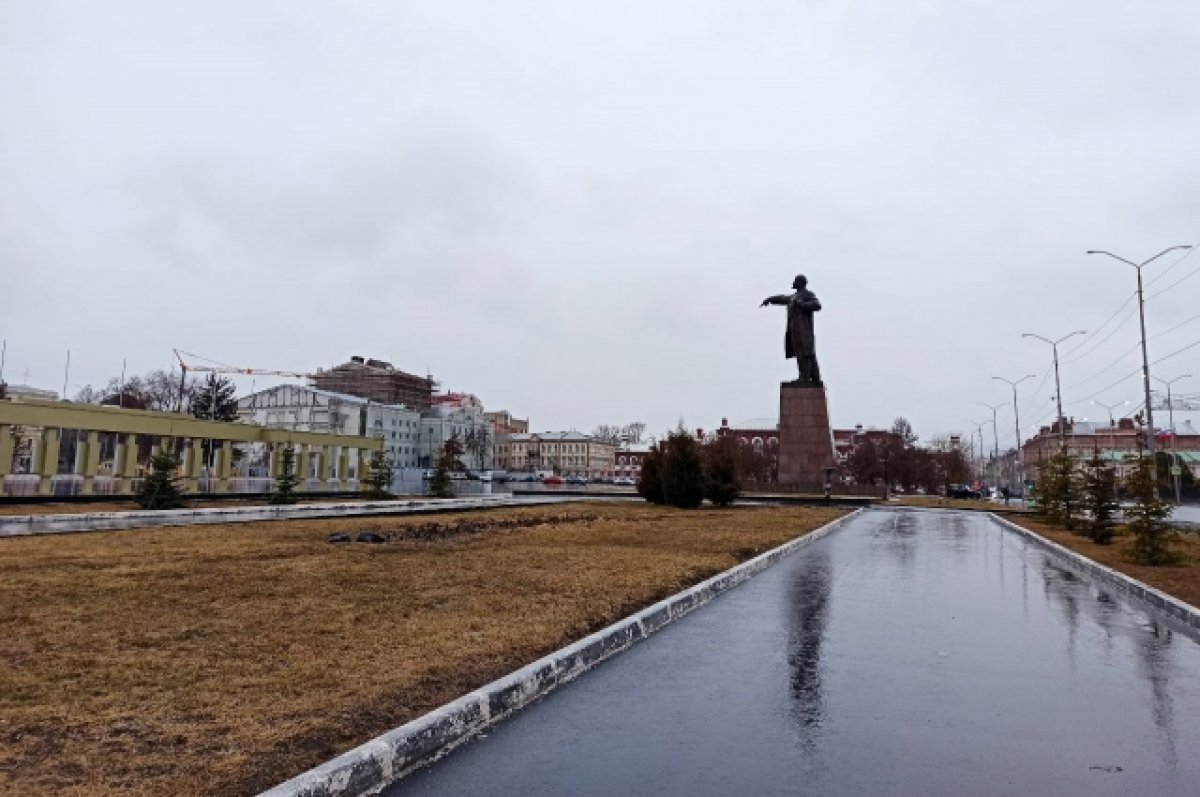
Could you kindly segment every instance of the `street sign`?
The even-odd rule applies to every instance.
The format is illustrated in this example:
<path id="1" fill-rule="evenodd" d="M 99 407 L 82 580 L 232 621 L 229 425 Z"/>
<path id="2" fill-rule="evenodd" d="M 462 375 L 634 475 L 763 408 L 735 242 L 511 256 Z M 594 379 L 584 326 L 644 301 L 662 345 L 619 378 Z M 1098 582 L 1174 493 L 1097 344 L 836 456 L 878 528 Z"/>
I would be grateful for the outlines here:
<path id="1" fill-rule="evenodd" d="M 1181 475 L 1182 471 L 1181 466 L 1172 466 L 1170 469 L 1170 475 L 1175 476 Z"/>

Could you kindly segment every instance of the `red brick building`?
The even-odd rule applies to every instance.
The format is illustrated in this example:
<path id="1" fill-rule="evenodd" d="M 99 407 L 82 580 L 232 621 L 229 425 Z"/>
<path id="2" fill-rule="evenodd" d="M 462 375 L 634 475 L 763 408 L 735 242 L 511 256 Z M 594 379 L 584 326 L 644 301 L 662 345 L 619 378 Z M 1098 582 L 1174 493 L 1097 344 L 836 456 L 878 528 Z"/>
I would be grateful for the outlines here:
<path id="1" fill-rule="evenodd" d="M 1133 420 L 1127 418 L 1118 420 L 1117 426 L 1069 419 L 1065 420 L 1065 440 L 1068 450 L 1079 459 L 1086 460 L 1098 450 L 1102 458 L 1114 464 L 1119 477 L 1126 476 L 1129 459 L 1135 457 L 1144 449 L 1143 432 L 1135 427 Z M 1200 435 L 1188 421 L 1176 424 L 1177 435 L 1160 428 L 1156 441 L 1157 450 L 1176 455 L 1180 462 L 1191 469 L 1194 476 L 1200 476 Z M 1022 456 L 1027 480 L 1036 479 L 1040 461 L 1053 455 L 1061 444 L 1058 421 L 1052 425 L 1041 427 L 1038 434 L 1022 445 Z"/>

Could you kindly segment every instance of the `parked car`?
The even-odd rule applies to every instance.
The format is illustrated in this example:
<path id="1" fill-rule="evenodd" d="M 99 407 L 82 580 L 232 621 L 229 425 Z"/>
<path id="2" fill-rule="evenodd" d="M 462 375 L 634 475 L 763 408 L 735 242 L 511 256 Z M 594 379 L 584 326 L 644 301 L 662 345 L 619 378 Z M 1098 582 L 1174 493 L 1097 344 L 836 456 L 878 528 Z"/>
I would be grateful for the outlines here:
<path id="1" fill-rule="evenodd" d="M 563 484 L 563 479 L 556 475 L 548 475 L 541 480 L 544 485 L 559 485 Z"/>
<path id="2" fill-rule="evenodd" d="M 573 475 L 566 477 L 566 483 L 573 485 L 584 485 L 588 484 L 588 479 L 585 477 L 576 475 Z"/>
<path id="3" fill-rule="evenodd" d="M 627 486 L 631 487 L 636 486 L 636 482 L 632 478 L 626 477 L 617 477 L 611 482 L 615 486 Z"/>
<path id="4" fill-rule="evenodd" d="M 980 499 L 982 496 L 981 492 L 972 488 L 968 485 L 953 484 L 948 486 L 946 493 L 946 498 L 967 499 Z"/>

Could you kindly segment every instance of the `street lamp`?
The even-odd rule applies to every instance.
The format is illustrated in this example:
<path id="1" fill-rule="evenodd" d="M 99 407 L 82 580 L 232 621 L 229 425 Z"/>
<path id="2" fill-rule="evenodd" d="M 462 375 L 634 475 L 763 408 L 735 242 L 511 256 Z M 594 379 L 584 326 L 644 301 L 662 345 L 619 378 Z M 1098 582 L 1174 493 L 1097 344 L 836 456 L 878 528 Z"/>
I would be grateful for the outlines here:
<path id="1" fill-rule="evenodd" d="M 979 464 L 980 462 L 979 473 L 980 479 L 982 482 L 983 471 L 982 464 L 984 457 L 984 444 L 983 440 L 982 427 L 988 423 L 993 423 L 993 427 L 995 422 L 986 420 L 981 422 L 970 420 L 968 421 L 975 426 L 975 433 L 972 434 L 972 451 L 974 451 L 974 440 L 976 432 L 979 440 Z"/>
<path id="2" fill-rule="evenodd" d="M 1191 245 L 1177 245 L 1168 248 L 1141 263 L 1134 262 L 1104 250 L 1088 250 L 1087 254 L 1100 254 L 1105 255 L 1134 267 L 1137 274 L 1137 291 L 1143 361 L 1144 396 L 1146 404 L 1146 417 L 1148 436 L 1147 447 L 1152 459 L 1155 451 L 1154 429 L 1150 393 L 1150 378 L 1146 339 L 1144 312 L 1144 299 L 1142 275 L 1142 268 L 1162 256 L 1172 251 L 1183 249 L 1192 249 Z M 1155 482 L 1157 472 L 1156 468 L 1152 471 L 1155 475 Z"/>
<path id="3" fill-rule="evenodd" d="M 1175 431 L 1173 417 L 1173 404 L 1171 392 L 1171 386 L 1174 381 L 1192 377 L 1190 374 L 1184 374 L 1169 380 L 1165 380 L 1158 377 L 1151 377 L 1167 386 L 1167 402 L 1171 432 L 1172 454 L 1174 454 L 1175 448 Z M 1180 473 L 1177 472 L 1172 474 L 1174 483 L 1176 503 L 1178 505 L 1181 501 L 1181 490 Z M 1176 463 L 1171 467 L 1178 468 L 1180 464 Z M 1157 472 L 1157 462 L 1155 459 L 1155 472 Z"/>
<path id="4" fill-rule="evenodd" d="M 1040 335 L 1032 333 L 1023 333 L 1022 337 L 1029 337 L 1038 339 L 1051 345 L 1053 352 L 1053 357 L 1056 385 L 1056 394 L 1058 421 L 1061 445 L 1065 448 L 1066 443 L 1065 436 L 1065 423 L 1062 410 L 1061 391 L 1057 346 L 1064 341 L 1075 335 L 1086 334 L 1086 330 L 1076 330 L 1056 340 L 1051 340 Z"/>
<path id="5" fill-rule="evenodd" d="M 1118 407 L 1124 406 L 1129 404 L 1128 400 L 1116 403 L 1110 405 L 1096 400 L 1092 400 L 1092 403 L 1107 410 L 1110 423 L 1110 428 L 1115 428 L 1116 425 L 1113 416 L 1113 410 Z"/>
<path id="6" fill-rule="evenodd" d="M 1014 422 L 1017 465 L 1017 475 L 1024 487 L 1023 455 L 1019 421 L 1019 414 L 1016 388 L 1019 383 L 1037 377 L 1033 374 L 1029 374 L 1016 380 L 1011 380 L 1004 377 L 995 376 L 991 379 L 1002 381 L 1010 385 L 1013 396 Z"/>
<path id="7" fill-rule="evenodd" d="M 992 479 L 998 480 L 997 474 L 998 462 L 998 426 L 996 420 L 996 412 L 1003 404 L 992 405 L 982 402 L 976 402 L 991 410 L 994 442 L 994 448 L 992 466 Z"/>

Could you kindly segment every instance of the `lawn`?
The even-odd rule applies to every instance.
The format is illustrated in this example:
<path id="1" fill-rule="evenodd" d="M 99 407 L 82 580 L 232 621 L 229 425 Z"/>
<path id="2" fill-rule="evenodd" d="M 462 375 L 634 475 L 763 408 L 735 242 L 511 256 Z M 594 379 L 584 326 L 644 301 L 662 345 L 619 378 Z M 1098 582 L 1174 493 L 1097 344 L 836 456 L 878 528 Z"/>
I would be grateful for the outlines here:
<path id="1" fill-rule="evenodd" d="M 1008 506 L 1003 503 L 980 499 L 965 499 L 947 498 L 936 495 L 893 495 L 889 500 L 889 504 L 907 506 L 927 508 L 964 509 L 970 509 L 1002 513 L 1025 513 L 1029 512 L 1019 501 L 1013 500 Z"/>
<path id="2" fill-rule="evenodd" d="M 709 509 L 687 512 L 633 504 L 578 504 L 422 518 L 353 518 L 235 524 L 0 540 L 0 794 L 106 797 L 117 795 L 248 795 L 275 784 L 640 608 L 836 518 L 840 510 L 809 508 Z M 328 534 L 366 530 L 390 537 L 384 544 L 330 544 Z"/>
<path id="3" fill-rule="evenodd" d="M 86 514 L 140 511 L 140 507 L 131 499 L 126 500 L 115 498 L 107 501 L 66 502 L 0 503 L 0 517 L 7 516 L 62 514 Z M 205 497 L 185 498 L 185 508 L 243 508 L 269 505 L 268 496 L 264 495 L 260 498 L 232 499 L 214 499 Z M 331 502 L 351 502 L 368 500 L 365 494 L 344 494 L 333 496 L 306 498 L 302 493 L 297 495 L 298 503 Z M 395 496 L 401 500 L 410 500 L 422 496 Z"/>
<path id="4" fill-rule="evenodd" d="M 1174 536 L 1173 547 L 1179 555 L 1178 564 L 1151 566 L 1138 564 L 1132 560 L 1128 550 L 1133 538 L 1128 532 L 1118 529 L 1118 535 L 1110 545 L 1099 545 L 1085 537 L 1074 534 L 1059 527 L 1048 525 L 1031 514 L 1021 517 L 1009 516 L 1008 519 L 1093 560 L 1126 574 L 1192 605 L 1200 607 L 1200 535 L 1180 532 Z"/>

